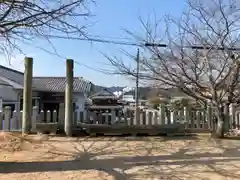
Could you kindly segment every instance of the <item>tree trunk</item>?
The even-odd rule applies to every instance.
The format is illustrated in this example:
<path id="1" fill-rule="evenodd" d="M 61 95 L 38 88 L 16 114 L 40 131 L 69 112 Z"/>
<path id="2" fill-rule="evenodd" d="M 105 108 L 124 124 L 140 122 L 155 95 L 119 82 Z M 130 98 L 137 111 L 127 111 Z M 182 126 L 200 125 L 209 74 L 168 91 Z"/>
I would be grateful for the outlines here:
<path id="1" fill-rule="evenodd" d="M 216 130 L 214 133 L 215 133 L 215 137 L 218 138 L 223 138 L 224 136 L 224 117 L 223 113 L 219 113 L 221 114 L 217 115 Z"/>
<path id="2" fill-rule="evenodd" d="M 215 137 L 218 138 L 223 138 L 226 131 L 227 132 L 229 129 L 229 104 L 225 104 L 225 105 L 218 109 L 217 110 L 217 114 L 216 131 L 213 133 L 215 133 Z"/>

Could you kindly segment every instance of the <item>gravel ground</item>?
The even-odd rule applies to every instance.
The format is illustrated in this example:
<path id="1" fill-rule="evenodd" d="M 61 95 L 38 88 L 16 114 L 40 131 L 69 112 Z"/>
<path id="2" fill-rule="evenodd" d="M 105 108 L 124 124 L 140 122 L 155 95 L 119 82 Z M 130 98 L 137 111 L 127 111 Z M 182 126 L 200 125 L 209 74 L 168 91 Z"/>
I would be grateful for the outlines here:
<path id="1" fill-rule="evenodd" d="M 159 180 L 180 180 L 231 180 L 240 179 L 240 140 L 212 140 L 209 136 L 189 137 L 168 137 L 164 138 L 156 137 L 123 137 L 115 138 L 111 137 L 97 138 L 75 138 L 39 136 L 31 136 L 22 138 L 11 135 L 0 136 L 0 146 L 1 150 L 0 157 L 0 179 L 15 180 L 83 180 L 121 180 L 128 179 L 135 180 L 139 179 L 144 180 Z"/>

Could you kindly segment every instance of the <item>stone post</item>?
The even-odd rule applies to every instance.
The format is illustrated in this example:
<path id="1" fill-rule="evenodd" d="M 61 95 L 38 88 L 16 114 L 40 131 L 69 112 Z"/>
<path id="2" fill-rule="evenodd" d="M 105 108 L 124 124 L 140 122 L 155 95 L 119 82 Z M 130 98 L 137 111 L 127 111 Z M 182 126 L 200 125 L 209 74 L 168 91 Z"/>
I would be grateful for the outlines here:
<path id="1" fill-rule="evenodd" d="M 164 120 L 166 119 L 165 116 L 166 115 L 165 110 L 165 105 L 164 104 L 160 104 L 159 109 L 160 111 L 160 115 L 158 124 L 162 125 L 167 124 L 169 124 Z"/>
<path id="2" fill-rule="evenodd" d="M 31 131 L 31 127 L 32 109 L 32 75 L 33 63 L 33 59 L 29 57 L 27 57 L 26 56 L 25 61 L 24 81 L 23 99 L 23 106 L 22 123 L 22 132 L 23 134 L 28 133 Z"/>
<path id="3" fill-rule="evenodd" d="M 73 60 L 69 59 L 67 59 L 66 64 L 66 81 L 65 98 L 65 122 L 64 126 L 65 134 L 68 136 L 72 136 L 73 117 L 73 102 L 72 98 L 73 88 L 73 64 L 74 64 Z"/>
<path id="4" fill-rule="evenodd" d="M 230 126 L 230 129 L 237 128 L 233 125 L 237 124 L 235 123 L 236 119 L 236 115 L 235 117 L 236 113 L 236 104 L 233 104 L 233 102 L 230 106 L 230 124 L 229 122 Z"/>
<path id="5" fill-rule="evenodd" d="M 147 115 L 147 121 L 146 125 L 151 126 L 152 126 L 153 122 L 152 124 L 153 114 L 153 112 L 151 111 L 149 111 Z"/>
<path id="6" fill-rule="evenodd" d="M 140 123 L 140 109 L 138 106 L 135 110 L 135 116 L 134 121 L 134 125 L 139 125 Z"/>
<path id="7" fill-rule="evenodd" d="M 160 112 L 156 111 L 154 113 L 154 125 L 158 125 L 158 119 L 159 113 Z"/>
<path id="8" fill-rule="evenodd" d="M 85 123 L 89 123 L 89 115 L 90 113 L 87 109 L 83 111 L 83 120 L 81 122 Z"/>
<path id="9" fill-rule="evenodd" d="M 185 106 L 184 109 L 184 123 L 188 128 L 189 126 L 190 114 L 190 110 L 189 106 Z"/>
<path id="10" fill-rule="evenodd" d="M 11 115 L 11 107 L 10 106 L 6 106 L 4 109 L 4 126 L 3 130 L 6 131 L 10 131 L 10 127 Z"/>
<path id="11" fill-rule="evenodd" d="M 59 127 L 64 127 L 65 113 L 65 104 L 64 103 L 60 103 L 59 106 L 59 112 L 58 117 L 59 115 L 58 120 L 58 124 L 61 126 Z"/>
<path id="12" fill-rule="evenodd" d="M 38 117 L 38 108 L 39 110 L 38 106 L 35 106 L 33 107 L 32 116 L 31 126 L 32 124 L 31 129 L 31 131 L 34 132 L 36 131 L 36 124 L 38 120 L 37 121 Z"/>
<path id="13" fill-rule="evenodd" d="M 170 112 L 170 123 L 168 124 L 174 124 L 176 119 L 175 118 L 175 111 L 174 110 Z"/>
<path id="14" fill-rule="evenodd" d="M 18 120 L 17 122 L 18 113 L 15 109 L 12 114 L 12 117 L 10 121 L 10 127 L 11 131 L 17 131 L 21 129 L 18 129 Z"/>
<path id="15" fill-rule="evenodd" d="M 207 105 L 207 117 L 208 129 L 211 129 L 212 131 L 213 127 L 213 120 L 212 113 L 212 109 L 211 105 Z"/>
<path id="16" fill-rule="evenodd" d="M 57 111 L 55 109 L 53 112 L 53 122 L 56 123 L 57 121 Z"/>
<path id="17" fill-rule="evenodd" d="M 116 121 L 116 112 L 113 108 L 111 111 L 111 124 L 114 124 Z"/>
<path id="18" fill-rule="evenodd" d="M 198 110 L 197 109 L 196 116 L 196 121 L 197 125 L 196 123 L 198 129 L 202 128 L 201 127 L 201 112 Z"/>
<path id="19" fill-rule="evenodd" d="M 46 119 L 47 123 L 51 123 L 51 111 L 49 110 L 47 110 L 46 115 Z"/>
<path id="20" fill-rule="evenodd" d="M 0 111 L 0 130 L 4 129 L 3 128 L 3 113 L 4 112 Z"/>

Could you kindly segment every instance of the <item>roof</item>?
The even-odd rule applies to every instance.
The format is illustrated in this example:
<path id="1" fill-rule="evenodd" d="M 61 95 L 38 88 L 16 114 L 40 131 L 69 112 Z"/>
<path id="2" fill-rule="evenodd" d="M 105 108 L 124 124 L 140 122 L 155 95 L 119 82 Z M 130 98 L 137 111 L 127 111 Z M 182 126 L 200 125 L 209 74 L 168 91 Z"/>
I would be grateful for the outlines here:
<path id="1" fill-rule="evenodd" d="M 0 80 L 0 85 L 9 86 L 11 85 L 7 82 L 3 80 Z"/>
<path id="2" fill-rule="evenodd" d="M 33 81 L 36 86 L 37 89 L 41 91 L 56 92 L 65 92 L 66 81 L 66 77 L 33 77 Z M 92 83 L 89 81 L 85 80 L 81 77 L 74 77 L 73 84 L 73 92 L 89 92 L 91 88 Z"/>
<path id="3" fill-rule="evenodd" d="M 33 77 L 33 81 L 32 83 L 33 89 L 38 91 L 55 92 L 64 92 L 65 90 L 66 81 L 66 77 Z M 16 83 L 17 84 L 21 86 L 13 86 L 13 88 L 19 87 L 21 89 L 23 88 L 24 82 L 24 73 L 19 71 L 0 65 L 0 76 L 13 82 L 15 83 L 13 83 L 8 83 L 7 81 L 3 80 L 0 79 L 0 84 L 3 85 L 10 85 Z M 73 92 L 89 92 L 91 89 L 92 84 L 91 82 L 86 80 L 81 77 L 74 77 L 73 86 Z"/>
<path id="4" fill-rule="evenodd" d="M 91 96 L 91 99 L 118 99 L 118 97 L 116 96 L 111 92 L 106 89 L 103 90 L 96 93 Z"/>
<path id="5" fill-rule="evenodd" d="M 10 68 L 8 68 L 4 66 L 0 65 L 0 76 L 1 76 L 10 80 L 21 85 L 23 85 L 24 77 L 24 73 Z"/>

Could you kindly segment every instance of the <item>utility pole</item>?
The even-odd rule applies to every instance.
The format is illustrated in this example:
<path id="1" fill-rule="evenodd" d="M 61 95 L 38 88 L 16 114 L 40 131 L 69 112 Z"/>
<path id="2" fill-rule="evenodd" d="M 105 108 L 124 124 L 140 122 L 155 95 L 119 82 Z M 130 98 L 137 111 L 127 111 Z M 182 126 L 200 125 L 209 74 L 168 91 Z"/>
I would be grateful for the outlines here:
<path id="1" fill-rule="evenodd" d="M 136 75 L 136 81 L 135 94 L 136 108 L 140 107 L 139 106 L 139 67 L 140 61 L 139 63 L 140 60 L 139 49 L 138 47 L 136 61 L 137 62 Z"/>
<path id="2" fill-rule="evenodd" d="M 136 102 L 135 107 L 135 114 L 136 112 L 135 117 L 136 118 L 135 121 L 138 125 L 138 123 L 140 118 L 139 110 L 140 112 L 139 107 L 139 67 L 140 61 L 139 48 L 137 51 L 136 63 L 137 62 L 136 76 L 136 80 L 135 95 L 135 104 Z"/>

